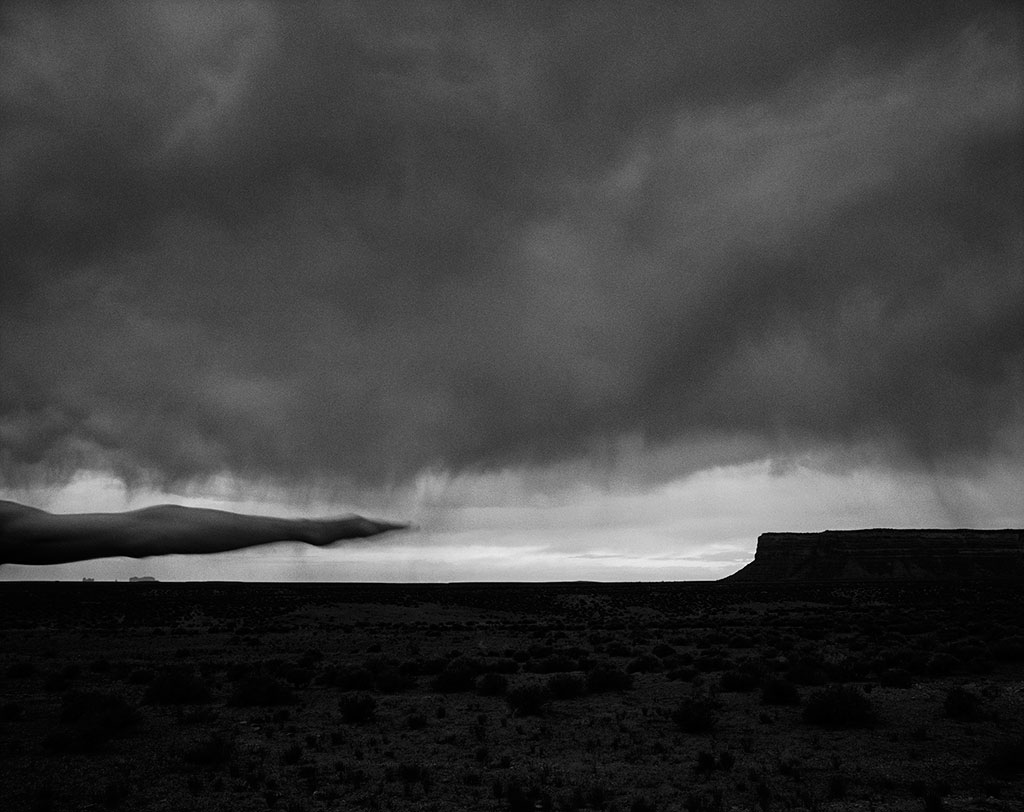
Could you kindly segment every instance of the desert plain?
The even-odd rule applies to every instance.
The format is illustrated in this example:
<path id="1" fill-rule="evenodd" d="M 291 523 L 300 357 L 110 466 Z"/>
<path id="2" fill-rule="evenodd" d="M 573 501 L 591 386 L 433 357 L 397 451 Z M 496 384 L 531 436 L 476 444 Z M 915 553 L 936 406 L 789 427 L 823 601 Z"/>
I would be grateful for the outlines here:
<path id="1" fill-rule="evenodd" d="M 1019 583 L 931 582 L 762 584 L 737 582 L 484 584 L 0 583 L 0 807 L 6 810 L 413 810 L 690 810 L 1024 810 L 1024 616 Z"/>

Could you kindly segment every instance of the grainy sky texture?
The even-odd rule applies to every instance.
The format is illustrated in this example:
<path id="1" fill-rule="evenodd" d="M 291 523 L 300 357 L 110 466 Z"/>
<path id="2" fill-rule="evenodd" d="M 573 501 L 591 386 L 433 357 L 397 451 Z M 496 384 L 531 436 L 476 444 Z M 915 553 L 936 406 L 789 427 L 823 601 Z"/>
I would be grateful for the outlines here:
<path id="1" fill-rule="evenodd" d="M 427 481 L 474 482 L 459 493 L 489 494 L 509 475 L 517 498 L 587 488 L 646 494 L 722 466 L 768 465 L 778 478 L 809 457 L 824 478 L 863 469 L 881 477 L 927 478 L 955 495 L 931 523 L 1024 522 L 1021 499 L 984 497 L 985 483 L 1011 481 L 1024 467 L 1024 214 L 1022 22 L 1019 3 L 808 2 L 784 3 L 5 3 L 0 14 L 0 480 L 9 495 L 44 494 L 86 472 L 172 495 L 228 478 L 292 492 L 343 493 L 355 503 L 389 509 L 388 493 L 415 494 Z M 830 526 L 864 524 L 866 516 L 835 517 Z"/>

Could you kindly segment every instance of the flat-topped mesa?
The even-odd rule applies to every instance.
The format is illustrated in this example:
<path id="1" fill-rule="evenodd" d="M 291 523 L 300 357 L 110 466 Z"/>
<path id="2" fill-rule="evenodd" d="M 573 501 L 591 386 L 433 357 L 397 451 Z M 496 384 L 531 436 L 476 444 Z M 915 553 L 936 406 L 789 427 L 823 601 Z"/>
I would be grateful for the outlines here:
<path id="1" fill-rule="evenodd" d="M 759 537 L 755 560 L 726 580 L 742 581 L 928 580 L 997 579 L 1024 579 L 1024 530 L 867 529 L 813 533 L 764 533 Z"/>

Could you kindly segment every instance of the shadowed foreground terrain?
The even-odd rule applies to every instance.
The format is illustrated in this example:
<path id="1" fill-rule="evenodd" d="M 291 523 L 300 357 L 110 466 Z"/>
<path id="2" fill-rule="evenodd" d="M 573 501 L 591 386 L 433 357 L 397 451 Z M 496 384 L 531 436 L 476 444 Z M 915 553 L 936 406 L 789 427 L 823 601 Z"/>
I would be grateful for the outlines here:
<path id="1" fill-rule="evenodd" d="M 661 584 L 360 585 L 0 583 L 0 807 L 9 810 L 333 810 L 337 809 L 648 810 L 1018 810 L 1024 807 L 1024 620 L 1017 585 L 928 583 L 765 584 L 728 582 Z"/>

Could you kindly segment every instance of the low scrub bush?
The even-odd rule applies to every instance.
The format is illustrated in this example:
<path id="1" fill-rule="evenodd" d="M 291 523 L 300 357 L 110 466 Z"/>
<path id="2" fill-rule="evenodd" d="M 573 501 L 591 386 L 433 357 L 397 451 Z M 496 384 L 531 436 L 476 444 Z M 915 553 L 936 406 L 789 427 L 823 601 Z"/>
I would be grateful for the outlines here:
<path id="1" fill-rule="evenodd" d="M 1015 635 L 1005 639 L 992 643 L 990 647 L 991 654 L 995 659 L 1006 662 L 1020 662 L 1024 661 L 1024 636 Z"/>
<path id="2" fill-rule="evenodd" d="M 551 700 L 551 695 L 546 686 L 541 684 L 527 684 L 515 687 L 508 692 L 506 700 L 513 713 L 518 716 L 541 715 L 546 705 Z"/>
<path id="3" fill-rule="evenodd" d="M 780 678 L 770 678 L 763 683 L 761 689 L 761 704 L 776 706 L 792 706 L 800 704 L 801 699 L 800 692 L 796 684 L 786 679 Z"/>
<path id="4" fill-rule="evenodd" d="M 676 725 L 684 732 L 694 734 L 702 734 L 712 732 L 718 724 L 720 703 L 711 695 L 704 693 L 694 693 L 683 701 L 672 713 L 672 718 Z"/>
<path id="5" fill-rule="evenodd" d="M 218 732 L 199 739 L 186 746 L 182 753 L 183 761 L 198 766 L 218 766 L 229 761 L 234 750 L 233 743 Z"/>
<path id="6" fill-rule="evenodd" d="M 228 701 L 229 706 L 277 706 L 297 703 L 295 695 L 289 687 L 276 679 L 267 675 L 256 675 L 243 680 L 238 683 Z"/>
<path id="7" fill-rule="evenodd" d="M 348 724 L 365 724 L 373 719 L 376 708 L 376 702 L 373 697 L 368 694 L 360 692 L 343 694 L 339 700 L 339 708 L 343 721 Z"/>
<path id="8" fill-rule="evenodd" d="M 89 753 L 101 749 L 111 737 L 125 734 L 138 724 L 140 717 L 137 709 L 118 696 L 95 692 L 71 692 L 64 697 L 59 718 L 60 727 L 49 735 L 44 742 L 47 748 L 60 752 Z"/>
<path id="9" fill-rule="evenodd" d="M 799 685 L 816 687 L 825 685 L 829 679 L 825 666 L 814 659 L 804 658 L 793 665 L 789 670 L 786 675 L 789 680 Z"/>
<path id="10" fill-rule="evenodd" d="M 33 676 L 37 671 L 35 664 L 29 661 L 20 661 L 10 664 L 6 671 L 6 677 L 13 679 L 21 679 Z"/>
<path id="11" fill-rule="evenodd" d="M 879 683 L 884 687 L 907 689 L 913 687 L 913 676 L 908 670 L 901 668 L 890 668 L 882 672 L 879 676 Z"/>
<path id="12" fill-rule="evenodd" d="M 507 675 L 516 674 L 520 669 L 519 663 L 511 657 L 502 657 L 491 660 L 486 663 L 486 671 Z"/>
<path id="13" fill-rule="evenodd" d="M 1011 779 L 1024 774 L 1024 736 L 1016 738 L 1004 739 L 995 743 L 984 762 L 983 768 L 991 774 L 1004 779 Z"/>
<path id="14" fill-rule="evenodd" d="M 845 685 L 833 685 L 811 695 L 804 710 L 803 717 L 805 722 L 832 729 L 840 729 L 870 727 L 877 723 L 877 714 L 870 699 L 856 687 Z"/>
<path id="15" fill-rule="evenodd" d="M 724 672 L 720 679 L 720 689 L 727 692 L 748 693 L 754 691 L 757 687 L 759 682 L 758 677 L 751 673 L 737 669 Z"/>
<path id="16" fill-rule="evenodd" d="M 695 658 L 693 665 L 696 670 L 702 673 L 708 673 L 727 670 L 732 666 L 732 661 L 727 657 L 716 654 L 706 654 Z"/>
<path id="17" fill-rule="evenodd" d="M 508 679 L 502 674 L 494 672 L 487 672 L 476 680 L 476 690 L 479 695 L 484 696 L 500 696 L 506 694 L 508 687 Z"/>
<path id="18" fill-rule="evenodd" d="M 642 654 L 629 662 L 625 669 L 627 673 L 654 673 L 664 671 L 664 664 L 662 660 L 653 654 Z"/>
<path id="19" fill-rule="evenodd" d="M 562 653 L 554 653 L 539 660 L 527 663 L 525 670 L 533 673 L 544 674 L 551 674 L 575 670 L 577 669 L 578 665 L 576 660 Z"/>
<path id="20" fill-rule="evenodd" d="M 453 693 L 473 690 L 477 679 L 481 672 L 481 664 L 473 658 L 458 656 L 449 661 L 445 667 L 435 678 L 432 682 L 432 688 L 435 692 L 444 693 Z"/>
<path id="21" fill-rule="evenodd" d="M 960 669 L 961 665 L 961 661 L 956 657 L 950 654 L 944 653 L 939 653 L 932 656 L 928 661 L 926 668 L 928 674 L 932 676 L 947 676 L 954 673 Z"/>
<path id="22" fill-rule="evenodd" d="M 586 682 L 580 675 L 567 673 L 563 673 L 552 675 L 547 682 L 547 687 L 552 696 L 556 699 L 570 699 L 578 697 L 582 695 L 586 692 Z"/>
<path id="23" fill-rule="evenodd" d="M 330 685 L 344 691 L 371 690 L 374 686 L 374 675 L 367 667 L 356 665 L 349 665 L 332 669 L 327 675 L 325 682 Z"/>
<path id="24" fill-rule="evenodd" d="M 205 683 L 190 669 L 182 667 L 171 667 L 158 672 L 148 685 L 143 698 L 144 704 L 203 704 L 211 701 L 212 697 Z"/>
<path id="25" fill-rule="evenodd" d="M 587 675 L 586 682 L 587 691 L 591 693 L 618 692 L 629 690 L 632 686 L 633 681 L 631 675 L 611 665 L 600 665 L 591 670 Z"/>
<path id="26" fill-rule="evenodd" d="M 944 709 L 947 717 L 959 720 L 977 719 L 981 717 L 982 701 L 978 695 L 966 688 L 958 686 L 948 690 L 944 702 Z"/>

